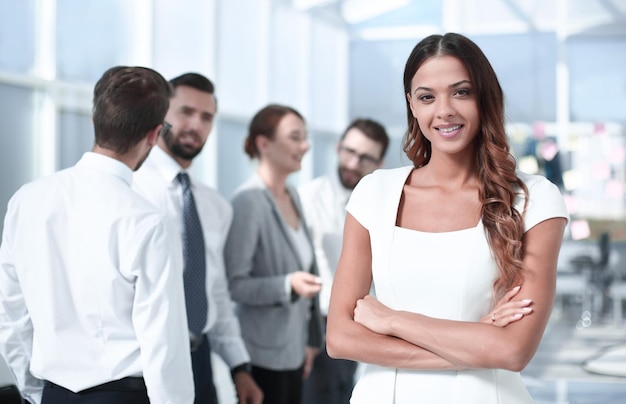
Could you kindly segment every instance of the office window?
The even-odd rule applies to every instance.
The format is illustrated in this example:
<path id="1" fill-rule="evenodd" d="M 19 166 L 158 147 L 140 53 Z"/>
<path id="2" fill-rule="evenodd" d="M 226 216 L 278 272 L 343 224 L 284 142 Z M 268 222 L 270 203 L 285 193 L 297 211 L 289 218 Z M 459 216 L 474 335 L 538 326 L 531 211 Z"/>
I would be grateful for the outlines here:
<path id="1" fill-rule="evenodd" d="M 309 153 L 313 163 L 312 172 L 313 178 L 324 175 L 330 174 L 336 170 L 337 163 L 336 150 L 340 134 L 324 132 L 318 132 L 314 133 L 310 133 L 311 147 Z"/>
<path id="2" fill-rule="evenodd" d="M 62 111 L 60 115 L 60 119 L 58 141 L 58 169 L 63 169 L 74 165 L 82 156 L 87 151 L 92 149 L 94 142 L 94 136 L 93 127 L 90 115 L 71 111 Z"/>
<path id="3" fill-rule="evenodd" d="M 19 1 L 11 0 L 0 0 L 0 7 L 3 17 L 0 26 L 0 70 L 8 71 L 16 73 L 25 73 L 32 69 L 34 62 L 35 9 L 35 0 L 23 0 Z"/>
<path id="4" fill-rule="evenodd" d="M 248 179 L 254 171 L 255 165 L 244 151 L 244 140 L 247 135 L 247 123 L 224 119 L 219 121 L 219 133 L 217 138 L 219 159 L 217 168 L 218 176 L 218 189 L 225 198 L 230 199 L 234 193 L 235 189 Z"/>
<path id="5" fill-rule="evenodd" d="M 94 82 L 100 77 L 105 70 L 114 65 L 127 64 L 124 57 L 127 53 L 127 48 L 132 41 L 132 37 L 129 31 L 129 9 L 127 3 L 121 0 L 76 1 L 71 0 L 57 0 L 57 36 L 56 40 L 57 52 L 57 75 L 60 79 L 79 80 Z"/>
<path id="6" fill-rule="evenodd" d="M 570 96 L 572 120 L 596 122 L 605 121 L 624 122 L 626 114 L 626 81 L 624 72 L 626 64 L 626 37 L 599 37 L 597 38 L 573 38 L 568 43 L 568 64 L 570 71 Z"/>
<path id="7" fill-rule="evenodd" d="M 557 39 L 555 33 L 531 33 L 533 34 L 490 35 L 476 36 L 472 37 L 486 55 L 493 67 L 504 92 L 506 117 L 511 122 L 556 121 L 556 87 Z M 516 49 L 510 56 L 504 56 L 508 49 Z"/>
<path id="8" fill-rule="evenodd" d="M 28 134 L 34 133 L 34 91 L 30 89 L 6 84 L 0 84 L 0 122 L 2 122 L 2 136 L 0 136 L 0 172 L 2 176 L 0 183 L 0 216 L 4 218 L 7 203 L 11 196 L 20 186 L 34 178 L 35 174 L 35 166 L 34 162 L 35 148 L 33 137 Z"/>
<path id="9" fill-rule="evenodd" d="M 242 116 L 252 116 L 261 106 L 267 102 L 267 88 L 268 84 L 267 71 L 268 34 L 269 14 L 266 3 L 255 0 L 231 0 L 227 2 L 221 2 L 218 9 L 217 28 L 219 34 L 216 38 L 218 51 L 217 62 L 218 77 L 215 78 L 217 87 L 220 112 L 236 114 Z"/>
<path id="10" fill-rule="evenodd" d="M 310 113 L 306 119 L 327 130 L 333 130 L 342 131 L 346 124 L 348 97 L 348 64 L 349 39 L 346 32 L 339 28 L 313 21 L 311 47 L 310 78 Z"/>

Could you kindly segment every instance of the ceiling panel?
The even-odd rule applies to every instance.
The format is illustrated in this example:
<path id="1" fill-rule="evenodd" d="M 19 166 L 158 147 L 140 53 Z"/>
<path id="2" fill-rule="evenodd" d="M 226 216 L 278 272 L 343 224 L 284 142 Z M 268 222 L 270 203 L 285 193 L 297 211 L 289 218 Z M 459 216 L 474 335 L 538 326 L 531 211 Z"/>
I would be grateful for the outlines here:
<path id="1" fill-rule="evenodd" d="M 425 32 L 438 33 L 453 31 L 468 34 L 496 34 L 544 32 L 559 32 L 564 36 L 596 35 L 621 36 L 626 35 L 626 0 L 390 0 L 386 1 L 376 0 L 293 0 L 299 8 L 320 13 L 331 14 L 348 28 L 354 38 L 371 39 L 413 38 L 423 36 Z"/>

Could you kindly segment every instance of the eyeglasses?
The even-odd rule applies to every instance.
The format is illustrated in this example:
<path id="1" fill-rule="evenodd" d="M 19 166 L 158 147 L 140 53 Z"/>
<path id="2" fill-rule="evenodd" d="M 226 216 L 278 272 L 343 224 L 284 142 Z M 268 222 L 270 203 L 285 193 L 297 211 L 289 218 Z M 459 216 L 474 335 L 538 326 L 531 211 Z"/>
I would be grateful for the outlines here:
<path id="1" fill-rule="evenodd" d="M 162 126 L 159 133 L 159 136 L 164 136 L 169 133 L 172 128 L 172 125 L 167 122 L 163 121 Z"/>
<path id="2" fill-rule="evenodd" d="M 362 166 L 373 166 L 379 164 L 381 160 L 374 157 L 368 154 L 360 154 L 355 150 L 351 148 L 347 147 L 343 145 L 339 145 L 339 153 L 341 158 L 350 159 L 357 157 L 358 163 Z"/>

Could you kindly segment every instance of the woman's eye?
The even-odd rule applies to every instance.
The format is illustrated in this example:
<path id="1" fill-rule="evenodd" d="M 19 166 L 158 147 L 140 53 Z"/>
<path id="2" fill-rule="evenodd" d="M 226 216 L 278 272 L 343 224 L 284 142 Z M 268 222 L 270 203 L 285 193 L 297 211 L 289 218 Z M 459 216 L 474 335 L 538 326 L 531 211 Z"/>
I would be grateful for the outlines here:
<path id="1" fill-rule="evenodd" d="M 430 101 L 435 98 L 432 95 L 428 94 L 423 94 L 425 95 L 418 96 L 418 98 L 419 100 L 425 102 Z"/>
<path id="2" fill-rule="evenodd" d="M 469 89 L 460 89 L 456 91 L 456 94 L 462 96 L 466 96 L 470 94 L 470 93 Z"/>

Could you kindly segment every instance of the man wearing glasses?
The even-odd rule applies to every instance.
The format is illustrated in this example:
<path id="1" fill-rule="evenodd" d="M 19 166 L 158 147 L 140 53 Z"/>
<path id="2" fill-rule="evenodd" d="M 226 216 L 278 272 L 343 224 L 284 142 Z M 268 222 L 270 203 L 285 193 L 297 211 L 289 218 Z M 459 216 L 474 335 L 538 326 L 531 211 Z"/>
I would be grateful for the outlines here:
<path id="1" fill-rule="evenodd" d="M 211 132 L 217 109 L 217 100 L 214 93 L 214 85 L 208 78 L 196 73 L 186 73 L 170 80 L 174 92 L 165 118 L 170 130 L 163 132 L 143 167 L 135 174 L 133 188 L 160 209 L 168 218 L 172 233 L 176 236 L 171 249 L 183 262 L 185 297 L 190 340 L 189 344 L 195 385 L 195 404 L 217 404 L 217 394 L 214 386 L 211 352 L 215 351 L 230 367 L 239 402 L 257 404 L 262 403 L 262 393 L 249 373 L 249 355 L 242 338 L 238 319 L 235 314 L 226 279 L 223 256 L 223 247 L 232 221 L 232 209 L 229 203 L 215 190 L 195 179 L 189 171 L 193 160 L 202 150 Z"/>
<path id="2" fill-rule="evenodd" d="M 330 175 L 319 177 L 303 185 L 298 189 L 303 207 L 304 214 L 313 236 L 316 258 L 323 285 L 320 294 L 320 303 L 322 315 L 327 316 L 333 278 L 338 263 L 342 245 L 342 237 L 345 218 L 345 206 L 352 191 L 359 181 L 366 175 L 381 167 L 389 141 L 388 135 L 382 125 L 370 119 L 356 119 L 348 127 L 341 137 L 337 147 L 338 164 L 337 171 Z M 324 350 L 316 357 L 312 371 L 304 386 L 304 404 L 348 404 L 354 383 L 354 375 L 357 364 L 351 361 L 331 359 Z"/>

